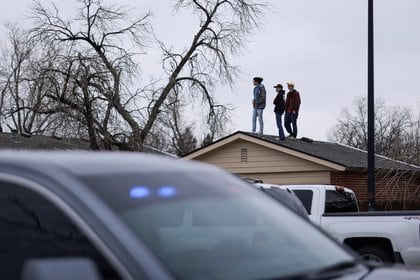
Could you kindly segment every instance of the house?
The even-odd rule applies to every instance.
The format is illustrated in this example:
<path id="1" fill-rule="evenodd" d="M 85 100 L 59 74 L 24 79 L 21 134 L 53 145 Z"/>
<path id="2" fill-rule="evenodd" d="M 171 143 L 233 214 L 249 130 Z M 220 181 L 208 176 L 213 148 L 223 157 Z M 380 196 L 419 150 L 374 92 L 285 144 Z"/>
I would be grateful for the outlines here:
<path id="1" fill-rule="evenodd" d="M 311 140 L 306 138 L 298 139 L 289 139 L 279 142 L 277 136 L 266 135 L 260 136 L 246 132 L 238 131 L 215 142 L 192 152 L 182 158 L 188 160 L 196 160 L 216 165 L 230 172 L 240 176 L 261 179 L 266 183 L 281 184 L 330 184 L 344 186 L 354 190 L 362 208 L 366 208 L 367 202 L 367 152 L 338 143 Z M 376 197 L 378 209 L 420 209 L 420 167 L 377 155 L 375 159 L 376 169 Z"/>

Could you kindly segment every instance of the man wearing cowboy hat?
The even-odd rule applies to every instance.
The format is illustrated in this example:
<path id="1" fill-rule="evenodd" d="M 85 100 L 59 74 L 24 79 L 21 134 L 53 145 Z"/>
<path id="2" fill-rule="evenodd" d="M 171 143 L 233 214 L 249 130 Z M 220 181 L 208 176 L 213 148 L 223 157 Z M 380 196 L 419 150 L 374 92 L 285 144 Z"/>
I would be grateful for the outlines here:
<path id="1" fill-rule="evenodd" d="M 297 136 L 297 122 L 298 114 L 301 102 L 299 92 L 295 90 L 295 86 L 293 82 L 288 82 L 287 84 L 289 91 L 287 94 L 286 102 L 285 107 L 286 112 L 285 115 L 285 127 L 288 133 L 289 133 L 288 137 L 291 137 L 296 138 Z"/>

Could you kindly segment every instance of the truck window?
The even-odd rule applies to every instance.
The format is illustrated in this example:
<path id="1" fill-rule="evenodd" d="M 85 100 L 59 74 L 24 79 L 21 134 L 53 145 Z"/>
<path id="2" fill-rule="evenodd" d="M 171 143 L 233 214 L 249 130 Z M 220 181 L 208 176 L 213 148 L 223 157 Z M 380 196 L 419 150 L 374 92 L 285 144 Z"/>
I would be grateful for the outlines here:
<path id="1" fill-rule="evenodd" d="M 327 190 L 326 192 L 325 213 L 356 212 L 358 212 L 358 208 L 356 199 L 354 194 L 352 193 L 343 191 Z"/>
<path id="2" fill-rule="evenodd" d="M 311 190 L 295 190 L 297 189 L 293 190 L 293 191 L 300 200 L 304 206 L 309 216 L 311 213 L 312 202 L 313 196 L 313 191 Z"/>
<path id="3" fill-rule="evenodd" d="M 18 279 L 24 262 L 29 259 L 56 257 L 67 257 L 71 256 L 80 257 L 87 257 L 93 260 L 97 264 L 98 268 L 102 275 L 103 279 L 121 279 L 118 275 L 91 243 L 63 212 L 42 196 L 20 186 L 10 184 L 0 181 L 0 279 Z"/>

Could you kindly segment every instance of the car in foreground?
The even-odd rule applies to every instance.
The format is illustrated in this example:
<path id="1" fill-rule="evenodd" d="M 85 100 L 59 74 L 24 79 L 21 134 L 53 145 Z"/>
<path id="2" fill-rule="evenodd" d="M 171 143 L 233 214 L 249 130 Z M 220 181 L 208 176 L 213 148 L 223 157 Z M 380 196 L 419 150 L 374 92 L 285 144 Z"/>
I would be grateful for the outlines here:
<path id="1" fill-rule="evenodd" d="M 420 273 L 396 268 L 370 267 L 362 262 L 312 225 L 285 207 L 239 179 L 213 166 L 134 153 L 66 152 L 17 152 L 7 151 L 0 154 L 0 279 L 7 279 L 186 279 L 420 279 Z"/>

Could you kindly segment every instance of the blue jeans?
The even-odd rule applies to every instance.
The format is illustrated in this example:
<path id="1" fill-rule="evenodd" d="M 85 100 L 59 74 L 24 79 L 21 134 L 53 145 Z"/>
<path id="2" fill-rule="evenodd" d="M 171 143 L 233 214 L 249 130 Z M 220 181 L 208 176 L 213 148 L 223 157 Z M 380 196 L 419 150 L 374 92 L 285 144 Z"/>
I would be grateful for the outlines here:
<path id="1" fill-rule="evenodd" d="M 296 138 L 297 136 L 297 123 L 298 113 L 286 113 L 285 116 L 285 127 L 287 131 L 292 137 Z"/>
<path id="2" fill-rule="evenodd" d="M 282 122 L 282 115 L 284 114 L 280 113 L 282 114 L 278 113 L 275 113 L 276 117 L 276 121 L 279 132 L 279 139 L 284 140 L 285 138 Z"/>
<path id="3" fill-rule="evenodd" d="M 263 133 L 263 129 L 264 125 L 263 120 L 263 109 L 259 109 L 255 108 L 253 109 L 252 124 L 252 132 L 255 133 L 256 131 L 256 121 L 258 117 L 259 123 L 259 129 L 260 127 L 259 134 L 262 135 Z"/>

